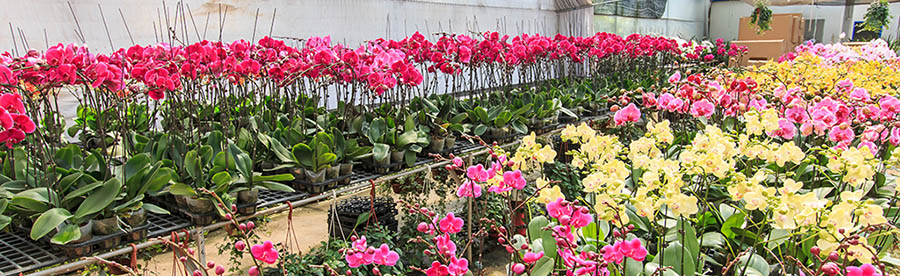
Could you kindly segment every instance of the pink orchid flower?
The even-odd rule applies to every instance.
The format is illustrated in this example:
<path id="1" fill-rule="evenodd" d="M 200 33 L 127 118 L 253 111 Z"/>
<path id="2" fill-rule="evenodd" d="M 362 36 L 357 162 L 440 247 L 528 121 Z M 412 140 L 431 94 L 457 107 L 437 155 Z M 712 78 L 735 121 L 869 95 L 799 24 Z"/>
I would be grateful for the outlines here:
<path id="1" fill-rule="evenodd" d="M 251 246 L 251 252 L 255 259 L 262 261 L 268 264 L 273 264 L 277 262 L 278 258 L 278 251 L 274 247 L 271 241 L 266 241 L 262 244 L 259 244 Z"/>

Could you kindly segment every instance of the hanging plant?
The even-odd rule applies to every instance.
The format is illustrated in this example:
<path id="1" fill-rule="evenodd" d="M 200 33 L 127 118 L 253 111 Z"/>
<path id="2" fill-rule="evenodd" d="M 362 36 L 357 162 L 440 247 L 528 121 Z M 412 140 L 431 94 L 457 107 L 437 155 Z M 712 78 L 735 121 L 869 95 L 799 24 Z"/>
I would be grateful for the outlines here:
<path id="1" fill-rule="evenodd" d="M 892 17 L 889 13 L 888 2 L 887 0 L 881 0 L 872 3 L 868 9 L 865 15 L 863 25 L 863 30 L 868 31 L 876 32 L 880 32 L 883 28 L 887 29 L 890 21 Z"/>
<path id="2" fill-rule="evenodd" d="M 770 25 L 772 18 L 772 10 L 762 1 L 758 1 L 755 6 L 756 6 L 750 17 L 750 21 L 751 25 L 755 25 L 758 27 L 757 32 L 760 33 L 771 29 Z"/>

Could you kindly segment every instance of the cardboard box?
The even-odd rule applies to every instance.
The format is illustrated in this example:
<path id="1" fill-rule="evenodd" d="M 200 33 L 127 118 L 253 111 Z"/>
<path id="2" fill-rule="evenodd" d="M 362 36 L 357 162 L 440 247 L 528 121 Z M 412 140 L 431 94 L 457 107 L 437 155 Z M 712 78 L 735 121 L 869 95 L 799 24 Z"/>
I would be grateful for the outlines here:
<path id="1" fill-rule="evenodd" d="M 754 63 L 765 62 L 771 60 L 776 60 L 785 53 L 792 50 L 791 43 L 783 39 L 777 39 L 773 40 L 759 40 L 733 41 L 732 43 L 742 46 L 746 46 L 748 51 L 737 63 L 741 66 L 747 66 Z"/>
<path id="2" fill-rule="evenodd" d="M 744 17 L 739 19 L 739 29 L 738 40 L 744 41 L 757 40 L 774 40 L 783 39 L 789 44 L 791 49 L 795 46 L 803 42 L 803 38 L 805 26 L 802 18 L 802 14 L 796 13 L 788 13 L 784 14 L 773 14 L 770 26 L 772 29 L 761 33 L 757 33 L 757 27 L 750 24 L 750 17 Z"/>

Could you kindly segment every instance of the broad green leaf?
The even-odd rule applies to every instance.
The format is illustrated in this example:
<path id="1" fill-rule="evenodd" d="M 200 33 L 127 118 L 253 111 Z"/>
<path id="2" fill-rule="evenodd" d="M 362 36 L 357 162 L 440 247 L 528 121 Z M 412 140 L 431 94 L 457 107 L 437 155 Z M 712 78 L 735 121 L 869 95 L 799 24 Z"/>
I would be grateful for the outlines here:
<path id="1" fill-rule="evenodd" d="M 543 231 L 542 238 L 542 245 L 545 252 L 545 257 L 555 258 L 558 253 L 558 248 L 556 243 L 556 239 L 554 239 L 552 235 L 553 235 L 552 231 Z"/>
<path id="2" fill-rule="evenodd" d="M 746 275 L 765 276 L 769 275 L 770 271 L 769 265 L 764 258 L 756 254 L 750 255 L 745 255 L 741 257 L 735 265 L 736 272 L 743 272 L 740 274 Z M 747 267 L 747 271 L 744 273 L 744 267 Z M 749 258 L 749 264 L 747 263 Z"/>
<path id="3" fill-rule="evenodd" d="M 33 240 L 37 240 L 46 235 L 66 220 L 72 217 L 70 212 L 62 208 L 53 208 L 41 214 L 34 223 L 30 232 L 30 236 Z"/>
<path id="4" fill-rule="evenodd" d="M 200 178 L 201 171 L 201 167 L 200 160 L 198 154 L 196 150 L 191 150 L 186 153 L 184 159 L 184 168 L 187 173 L 192 179 L 196 179 Z"/>
<path id="5" fill-rule="evenodd" d="M 172 180 L 173 170 L 169 168 L 162 167 L 156 170 L 155 170 L 153 174 L 149 176 L 145 183 L 144 188 L 139 192 L 141 193 L 149 191 L 154 192 L 158 191 L 162 189 Z"/>
<path id="6" fill-rule="evenodd" d="M 52 237 L 51 242 L 55 244 L 66 244 L 73 241 L 77 240 L 81 238 L 81 233 L 80 229 L 77 225 L 73 224 L 66 224 L 57 234 Z"/>
<path id="7" fill-rule="evenodd" d="M 699 249 L 700 245 L 696 236 L 696 232 L 689 222 L 687 222 L 683 219 L 680 219 L 675 226 L 669 229 L 666 235 L 666 241 L 670 242 L 677 241 L 681 243 L 686 245 L 686 249 L 689 250 L 693 257 L 699 255 Z"/>
<path id="8" fill-rule="evenodd" d="M 643 263 L 635 260 L 629 257 L 626 257 L 625 260 L 624 264 L 625 268 L 625 276 L 638 276 L 642 274 L 644 269 L 644 267 Z"/>
<path id="9" fill-rule="evenodd" d="M 487 131 L 488 127 L 488 126 L 483 124 L 479 124 L 479 125 L 475 127 L 474 131 L 473 131 L 475 135 L 480 136 L 484 134 Z"/>
<path id="10" fill-rule="evenodd" d="M 385 159 L 390 157 L 390 146 L 386 144 L 380 143 L 376 143 L 373 148 L 373 152 L 374 156 L 373 157 L 375 161 L 385 160 Z"/>
<path id="11" fill-rule="evenodd" d="M 215 192 L 222 192 L 226 191 L 232 182 L 232 178 L 229 172 L 225 171 L 216 173 L 212 176 L 211 181 L 214 186 Z"/>
<path id="12" fill-rule="evenodd" d="M 662 266 L 673 266 L 673 271 L 681 275 L 693 275 L 696 271 L 695 256 L 690 251 L 690 249 L 684 247 L 679 241 L 676 241 L 671 243 L 664 251 L 662 258 L 658 257 L 653 261 Z"/>
<path id="13" fill-rule="evenodd" d="M 289 192 L 295 192 L 295 190 L 289 186 L 281 183 L 269 181 L 263 181 L 256 184 L 256 185 L 265 189 L 276 191 Z"/>
<path id="14" fill-rule="evenodd" d="M 182 183 L 175 183 L 169 187 L 169 191 L 172 195 L 189 196 L 197 196 L 198 194 L 196 190 L 195 190 L 190 186 L 186 184 Z"/>
<path id="15" fill-rule="evenodd" d="M 551 274 L 554 268 L 554 259 L 550 258 L 545 255 L 545 256 L 540 259 L 536 262 L 531 274 L 531 276 L 547 276 Z"/>
<path id="16" fill-rule="evenodd" d="M 284 173 L 285 174 L 267 175 L 258 175 L 254 176 L 253 180 L 254 182 L 261 181 L 291 181 L 295 179 L 293 175 L 292 174 Z"/>
<path id="17" fill-rule="evenodd" d="M 744 213 L 735 213 L 729 217 L 723 224 L 721 228 L 721 233 L 730 239 L 734 239 L 737 235 L 734 229 L 740 229 L 744 223 Z"/>
<path id="18" fill-rule="evenodd" d="M 110 205 L 116 198 L 122 187 L 121 183 L 116 177 L 108 180 L 100 187 L 96 190 L 83 201 L 74 214 L 74 218 L 81 218 L 98 212 Z"/>
<path id="19" fill-rule="evenodd" d="M 9 225 L 11 221 L 11 217 L 3 215 L 0 215 L 0 231 L 2 231 L 5 227 Z"/>
<path id="20" fill-rule="evenodd" d="M 548 225 L 549 225 L 549 221 L 546 217 L 542 216 L 538 216 L 531 219 L 528 226 L 528 234 L 532 239 L 541 238 L 544 231 L 546 231 L 542 229 Z"/>
<path id="21" fill-rule="evenodd" d="M 157 214 L 170 214 L 170 212 L 169 211 L 154 204 L 148 203 L 143 203 L 142 206 L 147 212 L 149 212 Z"/>
<path id="22" fill-rule="evenodd" d="M 236 165 L 239 172 L 246 177 L 252 176 L 252 164 L 253 162 L 251 158 L 248 154 L 244 152 L 233 143 L 229 144 L 229 148 L 233 155 L 234 156 Z"/>
<path id="23" fill-rule="evenodd" d="M 67 194 L 62 200 L 63 203 L 67 203 L 71 200 L 78 198 L 91 192 L 98 188 L 105 183 L 100 181 L 96 181 L 85 185 Z"/>
<path id="24" fill-rule="evenodd" d="M 53 193 L 46 188 L 32 188 L 15 194 L 10 201 L 10 204 L 20 207 L 26 210 L 37 212 L 43 212 L 50 209 L 50 197 L 56 197 L 47 193 Z"/>
<path id="25" fill-rule="evenodd" d="M 724 246 L 726 241 L 725 236 L 718 232 L 708 232 L 703 234 L 701 240 L 702 240 L 701 245 L 703 247 L 708 247 L 720 249 Z"/>
<path id="26" fill-rule="evenodd" d="M 777 247 L 784 243 L 789 239 L 791 235 L 791 231 L 780 229 L 772 229 L 768 236 L 767 243 L 767 247 L 774 250 Z"/>
<path id="27" fill-rule="evenodd" d="M 354 225 L 354 229 L 363 223 L 368 221 L 371 215 L 371 213 L 367 212 L 363 212 L 365 213 L 362 213 L 358 216 L 356 221 Z"/>

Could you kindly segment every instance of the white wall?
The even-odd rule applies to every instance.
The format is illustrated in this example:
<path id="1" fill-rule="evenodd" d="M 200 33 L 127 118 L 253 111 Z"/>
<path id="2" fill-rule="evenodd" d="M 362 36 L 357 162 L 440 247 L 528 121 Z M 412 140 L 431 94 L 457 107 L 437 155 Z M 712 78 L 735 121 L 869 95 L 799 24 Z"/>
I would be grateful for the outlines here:
<path id="1" fill-rule="evenodd" d="M 724 2 L 713 2 L 710 11 L 710 37 L 722 37 L 728 40 L 736 40 L 738 35 L 739 18 L 749 16 L 754 8 L 750 4 L 738 1 L 728 1 Z M 838 41 L 840 36 L 843 20 L 844 6 L 799 5 L 797 6 L 771 6 L 773 13 L 802 13 L 805 19 L 825 19 L 823 30 L 822 42 L 831 43 Z M 900 25 L 900 3 L 891 3 L 890 12 L 893 17 L 888 29 L 882 32 L 882 37 L 888 37 L 897 38 Z M 855 5 L 853 9 L 853 21 L 862 21 L 869 5 Z M 851 34 L 847 34 L 847 39 L 850 39 Z"/>
<path id="2" fill-rule="evenodd" d="M 184 0 L 189 13 L 183 13 L 187 21 L 182 21 L 180 12 L 176 30 L 181 38 L 186 22 L 188 42 L 196 42 L 198 37 L 213 40 L 219 40 L 219 8 L 228 6 L 221 40 L 249 39 L 253 36 L 254 20 L 259 9 L 255 39 L 268 35 L 274 12 L 273 36 L 305 37 L 331 35 L 332 41 L 354 46 L 366 40 L 382 37 L 401 38 L 418 30 L 423 33 L 439 31 L 461 33 L 472 31 L 499 30 L 508 33 L 539 33 L 551 35 L 559 32 L 554 0 Z M 174 26 L 178 0 L 165 0 L 166 10 L 161 0 L 0 0 L 4 8 L 0 10 L 0 48 L 13 49 L 13 41 L 8 29 L 11 22 L 16 32 L 15 38 L 20 54 L 24 48 L 18 29 L 23 31 L 29 48 L 41 49 L 59 42 L 81 42 L 75 32 L 78 28 L 66 2 L 71 2 L 87 44 L 95 51 L 109 51 L 110 45 L 100 13 L 102 9 L 114 48 L 126 47 L 132 44 L 120 13 L 120 8 L 136 44 L 149 44 L 157 42 L 153 24 L 159 34 L 160 24 L 165 29 L 165 10 L 169 13 L 169 24 Z"/>
<path id="3" fill-rule="evenodd" d="M 695 38 L 699 39 L 706 38 L 707 34 L 706 25 L 710 2 L 706 0 L 668 0 L 665 11 L 660 19 L 652 19 L 603 15 L 595 15 L 594 28 L 595 32 L 606 32 L 615 33 L 621 35 L 628 35 L 633 33 L 652 34 L 671 36 L 675 36 L 687 39 Z"/>

